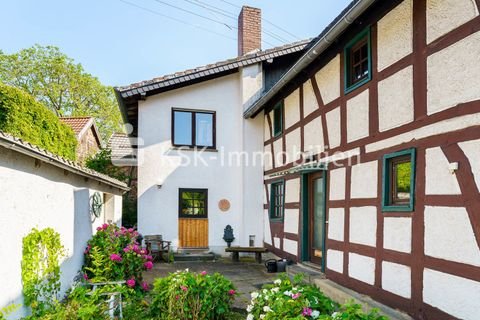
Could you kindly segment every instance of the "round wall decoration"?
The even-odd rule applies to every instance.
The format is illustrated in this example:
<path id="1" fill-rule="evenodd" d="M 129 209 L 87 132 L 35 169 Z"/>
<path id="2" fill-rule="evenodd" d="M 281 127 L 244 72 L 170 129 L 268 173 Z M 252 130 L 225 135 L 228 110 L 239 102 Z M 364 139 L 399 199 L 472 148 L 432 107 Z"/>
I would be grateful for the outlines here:
<path id="1" fill-rule="evenodd" d="M 221 211 L 224 212 L 228 211 L 230 208 L 230 203 L 227 199 L 223 199 L 219 201 L 218 206 Z"/>
<path id="2" fill-rule="evenodd" d="M 101 195 L 99 192 L 95 192 L 90 198 L 90 211 L 91 215 L 95 218 L 99 218 L 101 214 L 101 209 L 103 204 L 103 200 Z"/>

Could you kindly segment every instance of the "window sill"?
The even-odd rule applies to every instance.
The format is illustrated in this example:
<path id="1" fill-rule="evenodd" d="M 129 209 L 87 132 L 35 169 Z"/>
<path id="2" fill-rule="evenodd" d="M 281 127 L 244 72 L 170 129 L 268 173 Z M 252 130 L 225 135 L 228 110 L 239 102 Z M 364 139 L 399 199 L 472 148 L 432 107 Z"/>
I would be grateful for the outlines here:
<path id="1" fill-rule="evenodd" d="M 209 152 L 218 152 L 218 149 L 214 148 L 207 148 L 197 147 L 179 146 L 173 146 L 169 149 L 173 150 L 184 151 L 194 152 L 196 151 Z"/>
<path id="2" fill-rule="evenodd" d="M 345 86 L 345 88 L 344 93 L 347 94 L 353 91 L 358 88 L 359 88 L 370 81 L 371 81 L 371 77 L 369 74 L 369 76 L 357 83 L 349 86 Z"/>
<path id="3" fill-rule="evenodd" d="M 412 206 L 382 206 L 382 212 L 410 212 L 414 211 Z"/>
<path id="4" fill-rule="evenodd" d="M 269 218 L 270 222 L 277 223 L 283 223 L 284 221 L 284 219 L 282 218 Z"/>

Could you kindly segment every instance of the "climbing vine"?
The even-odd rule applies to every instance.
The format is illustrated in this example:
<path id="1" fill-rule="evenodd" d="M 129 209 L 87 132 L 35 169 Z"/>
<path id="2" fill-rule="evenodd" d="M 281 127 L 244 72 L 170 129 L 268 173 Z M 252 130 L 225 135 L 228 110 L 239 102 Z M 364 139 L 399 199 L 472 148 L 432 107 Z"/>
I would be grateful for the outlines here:
<path id="1" fill-rule="evenodd" d="M 58 291 L 60 290 L 60 268 L 59 261 L 65 254 L 65 250 L 60 241 L 60 235 L 51 228 L 40 230 L 34 228 L 23 240 L 22 272 L 23 292 L 25 305 L 31 307 L 33 316 L 40 316 L 50 309 L 56 300 Z"/>

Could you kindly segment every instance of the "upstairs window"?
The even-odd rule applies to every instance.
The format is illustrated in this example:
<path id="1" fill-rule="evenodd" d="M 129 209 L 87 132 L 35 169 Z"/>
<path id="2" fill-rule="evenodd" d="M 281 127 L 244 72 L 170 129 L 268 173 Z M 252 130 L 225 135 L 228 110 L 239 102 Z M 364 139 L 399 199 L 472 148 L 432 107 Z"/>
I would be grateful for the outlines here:
<path id="1" fill-rule="evenodd" d="M 190 218 L 206 218 L 208 215 L 208 189 L 185 189 L 181 188 L 183 189 L 179 189 L 179 217 Z"/>
<path id="2" fill-rule="evenodd" d="M 414 197 L 415 173 L 415 149 L 408 149 L 402 151 L 390 154 L 384 156 L 383 165 L 383 192 L 382 207 L 383 211 L 413 211 Z"/>
<path id="3" fill-rule="evenodd" d="M 357 88 L 367 82 L 371 79 L 371 68 L 372 64 L 371 57 L 370 30 L 371 29 L 367 28 L 348 43 L 344 50 L 345 64 L 345 92 L 347 93 Z"/>
<path id="4" fill-rule="evenodd" d="M 270 219 L 273 220 L 283 220 L 284 212 L 284 182 L 282 181 L 280 182 L 272 183 L 271 185 L 270 208 Z"/>
<path id="5" fill-rule="evenodd" d="M 273 136 L 276 137 L 280 135 L 283 131 L 283 102 L 284 101 L 280 102 L 274 107 L 273 112 Z"/>
<path id="6" fill-rule="evenodd" d="M 205 111 L 197 111 L 177 109 L 172 109 L 172 142 L 174 146 L 200 147 L 203 148 L 215 149 L 215 112 Z"/>

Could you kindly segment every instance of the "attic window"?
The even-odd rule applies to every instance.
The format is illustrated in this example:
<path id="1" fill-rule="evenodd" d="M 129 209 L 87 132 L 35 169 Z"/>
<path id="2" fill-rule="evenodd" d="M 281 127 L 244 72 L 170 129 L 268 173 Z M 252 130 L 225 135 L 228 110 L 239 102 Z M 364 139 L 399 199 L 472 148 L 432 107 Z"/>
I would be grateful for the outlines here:
<path id="1" fill-rule="evenodd" d="M 359 87 L 370 80 L 371 80 L 371 67 L 372 63 L 371 58 L 370 28 L 367 28 L 350 41 L 345 48 L 344 54 L 345 60 L 345 92 L 347 93 Z"/>

